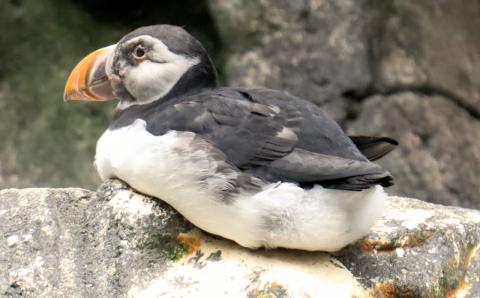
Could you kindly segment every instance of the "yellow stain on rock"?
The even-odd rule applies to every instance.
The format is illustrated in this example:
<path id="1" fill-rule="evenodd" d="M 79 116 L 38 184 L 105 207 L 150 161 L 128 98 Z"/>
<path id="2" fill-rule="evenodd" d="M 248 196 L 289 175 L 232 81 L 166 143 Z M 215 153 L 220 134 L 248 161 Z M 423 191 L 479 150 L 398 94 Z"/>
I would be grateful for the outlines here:
<path id="1" fill-rule="evenodd" d="M 154 278 L 146 286 L 130 288 L 129 295 L 133 297 L 151 297 L 160 292 L 168 290 L 170 295 L 181 297 L 246 297 L 259 298 L 282 297 L 302 298 L 311 297 L 328 297 L 351 298 L 353 295 L 357 297 L 368 297 L 368 291 L 361 286 L 351 272 L 342 266 L 338 265 L 336 260 L 327 253 L 296 251 L 283 249 L 267 250 L 250 250 L 242 247 L 230 241 L 214 238 L 197 229 L 177 235 L 177 239 L 191 255 L 183 258 L 177 262 L 171 262 L 162 275 Z"/>
<path id="2" fill-rule="evenodd" d="M 183 244 L 186 249 L 186 255 L 189 255 L 193 253 L 198 250 L 199 250 L 200 246 L 200 241 L 196 235 L 192 234 L 183 233 L 179 233 L 176 238 L 181 244 Z"/>

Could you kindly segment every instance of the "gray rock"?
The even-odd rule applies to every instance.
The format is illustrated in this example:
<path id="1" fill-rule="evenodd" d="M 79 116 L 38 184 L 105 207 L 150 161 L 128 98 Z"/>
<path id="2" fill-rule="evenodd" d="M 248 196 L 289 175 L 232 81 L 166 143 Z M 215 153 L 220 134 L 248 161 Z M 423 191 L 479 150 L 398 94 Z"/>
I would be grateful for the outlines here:
<path id="1" fill-rule="evenodd" d="M 480 114 L 480 56 L 477 50 L 480 46 L 480 39 L 476 29 L 480 26 L 480 4 L 475 1 L 463 1 L 459 2 L 429 0 L 420 2 L 412 0 L 386 1 L 382 2 L 369 0 L 353 1 L 349 0 L 339 1 L 328 0 L 314 1 L 277 1 L 269 0 L 254 2 L 243 0 L 227 1 L 209 0 L 211 9 L 228 52 L 232 55 L 227 62 L 227 75 L 231 83 L 250 86 L 260 85 L 284 89 L 320 104 L 332 101 L 342 102 L 342 94 L 387 91 L 400 88 L 432 89 L 449 94 Z"/>
<path id="2" fill-rule="evenodd" d="M 442 93 L 456 99 L 469 109 L 480 115 L 480 45 L 480 35 L 478 31 L 480 24 L 480 2 L 464 0 L 460 1 L 437 1 L 393 0 L 380 5 L 375 1 L 370 1 L 367 8 L 376 12 L 376 34 L 372 36 L 371 43 L 376 62 L 373 66 L 376 74 L 374 83 L 379 90 L 389 90 L 399 88 L 413 88 L 428 89 Z"/>
<path id="3" fill-rule="evenodd" d="M 480 123 L 467 112 L 451 100 L 440 96 L 428 96 L 416 93 L 405 92 L 389 96 L 375 96 L 367 99 L 359 116 L 350 126 L 349 133 L 356 134 L 388 135 L 394 137 L 400 142 L 401 146 L 389 156 L 379 161 L 380 164 L 391 171 L 395 178 L 396 185 L 388 191 L 406 196 L 424 198 L 432 202 L 451 205 L 459 205 L 476 208 L 480 205 L 480 185 L 479 181 L 480 157 Z"/>
<path id="4" fill-rule="evenodd" d="M 456 207 L 448 207 L 426 203 L 418 200 L 395 197 L 390 197 L 383 218 L 376 223 L 369 234 L 365 238 L 336 254 L 336 258 L 344 264 L 364 286 L 373 290 L 374 296 L 387 297 L 478 297 L 480 288 L 480 212 Z"/>
<path id="5" fill-rule="evenodd" d="M 81 189 L 44 189 L 4 190 L 0 192 L 0 222 L 2 239 L 0 243 L 0 295 L 36 297 L 118 297 L 126 294 L 129 287 L 159 275 L 163 270 L 167 259 L 176 259 L 184 250 L 175 239 L 178 233 L 189 230 L 191 226 L 170 207 L 158 201 L 136 194 L 119 181 L 113 181 L 104 185 L 95 193 Z"/>
<path id="6" fill-rule="evenodd" d="M 434 297 L 476 297 L 480 288 L 480 212 L 471 210 L 430 204 L 411 199 L 390 197 L 383 218 L 377 222 L 368 236 L 335 254 L 317 253 L 278 249 L 250 251 L 230 242 L 204 233 L 195 228 L 168 206 L 158 200 L 138 194 L 119 181 L 112 180 L 102 185 L 96 193 L 80 189 L 7 189 L 0 192 L 0 295 L 15 297 L 199 297 Z"/>
<path id="7" fill-rule="evenodd" d="M 351 0 L 341 1 L 280 1 L 270 0 L 253 2 L 246 0 L 225 1 L 211 0 L 212 15 L 217 19 L 218 27 L 230 54 L 226 64 L 226 72 L 231 85 L 252 86 L 265 86 L 277 89 L 284 89 L 296 95 L 310 100 L 327 108 L 336 119 L 345 119 L 347 110 L 342 100 L 338 100 L 346 90 L 364 90 L 372 80 L 369 69 L 365 27 L 368 20 L 364 15 L 360 2 Z"/>

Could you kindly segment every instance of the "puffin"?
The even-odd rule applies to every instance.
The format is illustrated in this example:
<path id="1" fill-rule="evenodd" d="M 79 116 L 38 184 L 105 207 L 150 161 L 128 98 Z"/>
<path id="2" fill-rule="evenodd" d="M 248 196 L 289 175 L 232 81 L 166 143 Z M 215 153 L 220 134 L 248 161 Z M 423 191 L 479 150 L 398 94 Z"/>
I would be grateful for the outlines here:
<path id="1" fill-rule="evenodd" d="M 96 143 L 95 166 L 102 180 L 114 178 L 122 180 L 139 192 L 159 199 L 169 204 L 193 224 L 206 232 L 232 240 L 246 248 L 282 248 L 312 251 L 336 251 L 365 236 L 382 213 L 387 195 L 383 188 L 393 185 L 392 175 L 373 161 L 392 151 L 397 145 L 396 141 L 387 137 L 349 136 L 321 108 L 306 100 L 293 96 L 286 92 L 264 88 L 218 87 L 216 70 L 206 50 L 198 40 L 181 27 L 170 25 L 153 25 L 139 28 L 127 34 L 117 43 L 97 50 L 88 55 L 75 66 L 66 81 L 64 99 L 96 102 L 119 99 L 111 124 Z"/>

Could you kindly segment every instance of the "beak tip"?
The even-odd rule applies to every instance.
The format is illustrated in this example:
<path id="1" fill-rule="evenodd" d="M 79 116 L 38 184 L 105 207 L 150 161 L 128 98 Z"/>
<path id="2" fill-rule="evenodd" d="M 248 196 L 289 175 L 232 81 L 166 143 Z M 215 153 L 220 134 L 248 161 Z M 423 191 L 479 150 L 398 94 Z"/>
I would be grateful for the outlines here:
<path id="1" fill-rule="evenodd" d="M 65 102 L 69 100 L 68 95 L 66 91 L 64 91 L 63 96 L 63 101 Z"/>
<path id="2" fill-rule="evenodd" d="M 70 89 L 66 88 L 65 89 L 63 93 L 63 98 L 64 102 L 70 101 L 75 99 L 77 97 L 74 95 L 78 94 L 78 90 L 74 89 Z"/>

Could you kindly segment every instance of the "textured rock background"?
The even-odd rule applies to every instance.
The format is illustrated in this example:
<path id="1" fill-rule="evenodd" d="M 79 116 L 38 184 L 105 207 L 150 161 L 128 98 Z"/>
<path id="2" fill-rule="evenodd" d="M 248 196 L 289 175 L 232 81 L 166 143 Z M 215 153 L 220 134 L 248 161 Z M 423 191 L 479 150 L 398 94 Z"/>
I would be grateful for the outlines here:
<path id="1" fill-rule="evenodd" d="M 396 177 L 396 185 L 390 192 L 435 202 L 480 208 L 480 174 L 480 62 L 480 1 L 397 0 L 382 1 L 366 0 L 315 0 L 293 1 L 264 0 L 260 1 L 236 0 L 232 1 L 210 0 L 212 10 L 222 37 L 230 54 L 226 62 L 226 74 L 233 85 L 262 85 L 285 90 L 315 102 L 329 111 L 349 133 L 386 135 L 399 139 L 401 146 L 397 151 L 380 162 Z"/>
<path id="2" fill-rule="evenodd" d="M 206 0 L 202 1 L 184 0 L 160 4 L 153 0 L 136 1 L 134 10 L 130 1 L 116 1 L 0 0 L 0 135 L 0 188 L 16 186 L 78 186 L 94 188 L 99 182 L 91 163 L 96 140 L 108 124 L 113 105 L 88 105 L 80 103 L 62 104 L 63 85 L 68 72 L 77 60 L 91 50 L 111 43 L 130 30 L 143 24 L 166 23 L 184 25 L 205 43 L 217 64 L 223 82 L 233 85 L 264 86 L 281 89 L 310 100 L 328 110 L 348 132 L 379 134 L 395 137 L 401 142 L 401 148 L 380 162 L 395 175 L 397 183 L 390 193 L 415 197 L 428 201 L 480 208 L 480 179 L 478 172 L 480 165 L 480 33 L 480 2 L 471 0 L 422 1 L 406 0 L 303 0 L 297 1 L 279 0 Z"/>
<path id="3" fill-rule="evenodd" d="M 7 189 L 0 192 L 0 296 L 13 297 L 269 297 L 349 297 L 477 297 L 480 290 L 480 211 L 435 205 L 412 199 L 393 197 L 388 198 L 386 212 L 365 238 L 334 254 L 306 252 L 282 249 L 249 251 L 229 241 L 210 236 L 194 228 L 172 209 L 159 201 L 136 193 L 120 182 L 113 180 L 102 185 L 96 193 L 81 189 Z"/>

